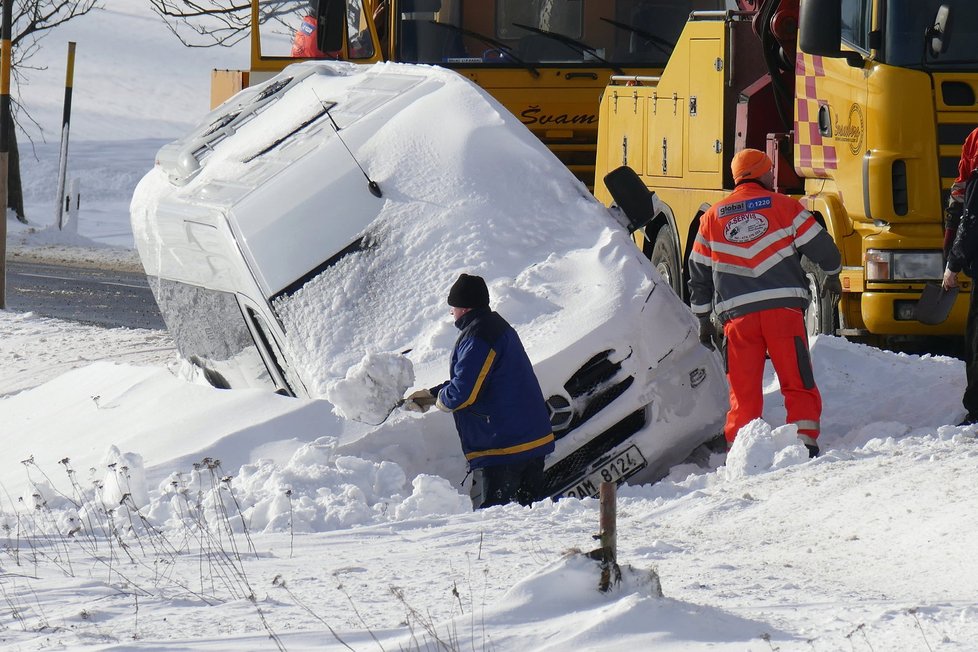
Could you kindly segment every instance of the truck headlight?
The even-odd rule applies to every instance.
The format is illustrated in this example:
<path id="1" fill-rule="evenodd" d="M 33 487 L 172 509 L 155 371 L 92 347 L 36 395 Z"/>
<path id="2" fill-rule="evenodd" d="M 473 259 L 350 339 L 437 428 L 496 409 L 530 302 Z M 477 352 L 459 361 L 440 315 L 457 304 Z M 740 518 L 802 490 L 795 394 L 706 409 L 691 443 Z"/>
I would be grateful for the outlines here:
<path id="1" fill-rule="evenodd" d="M 898 251 L 869 249 L 866 255 L 866 281 L 914 280 L 929 280 L 942 278 L 944 265 L 941 251 Z"/>

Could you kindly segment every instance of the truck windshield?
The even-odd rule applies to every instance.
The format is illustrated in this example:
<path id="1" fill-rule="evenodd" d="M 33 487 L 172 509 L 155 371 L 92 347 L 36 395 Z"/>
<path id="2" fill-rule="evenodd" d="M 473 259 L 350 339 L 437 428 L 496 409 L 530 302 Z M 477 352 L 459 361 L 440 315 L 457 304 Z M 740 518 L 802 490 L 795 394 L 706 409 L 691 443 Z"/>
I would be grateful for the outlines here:
<path id="1" fill-rule="evenodd" d="M 520 64 L 537 66 L 549 64 L 591 66 L 662 64 L 666 61 L 692 10 L 725 8 L 722 0 L 497 0 L 493 3 L 485 0 L 401 0 L 397 24 L 398 40 L 396 44 L 397 60 L 407 62 L 474 65 Z"/>
<path id="2" fill-rule="evenodd" d="M 493 66 L 534 67 L 552 65 L 587 67 L 661 67 L 666 62 L 692 11 L 727 9 L 733 0 L 343 0 L 345 21 L 346 51 L 320 51 L 318 37 L 320 0 L 252 0 L 257 4 L 259 49 L 262 57 L 369 59 L 379 52 L 386 58 L 398 62 L 440 64 L 448 67 Z M 370 15 L 380 41 L 374 46 L 366 17 Z"/>
<path id="3" fill-rule="evenodd" d="M 898 66 L 934 70 L 973 70 L 978 60 L 978 2 L 974 0 L 890 0 L 886 7 L 884 56 L 887 63 Z M 930 46 L 932 37 L 925 35 L 933 28 L 941 5 L 947 5 L 950 11 L 945 25 L 944 48 L 943 52 L 933 52 Z"/>

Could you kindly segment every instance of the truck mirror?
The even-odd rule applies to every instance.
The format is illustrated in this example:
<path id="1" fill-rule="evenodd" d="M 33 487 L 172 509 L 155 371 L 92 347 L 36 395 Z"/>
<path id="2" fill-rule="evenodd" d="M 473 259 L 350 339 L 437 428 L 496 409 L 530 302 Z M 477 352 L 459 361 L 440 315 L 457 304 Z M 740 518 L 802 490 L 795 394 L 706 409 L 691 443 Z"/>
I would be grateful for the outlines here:
<path id="1" fill-rule="evenodd" d="M 805 53 L 835 58 L 841 56 L 841 3 L 837 0 L 801 0 L 799 11 L 799 47 Z"/>
<path id="2" fill-rule="evenodd" d="M 800 0 L 798 43 L 802 52 L 831 58 L 845 58 L 849 65 L 855 67 L 863 67 L 865 62 L 862 56 L 856 52 L 842 51 L 842 3 L 838 0 Z"/>
<path id="3" fill-rule="evenodd" d="M 659 198 L 654 193 L 648 189 L 632 168 L 625 166 L 621 166 L 605 175 L 604 182 L 609 192 L 626 219 L 619 222 L 631 233 L 648 225 L 661 210 Z"/>
<path id="4" fill-rule="evenodd" d="M 928 45 L 931 56 L 935 58 L 947 51 L 950 40 L 950 26 L 949 22 L 950 14 L 950 7 L 946 4 L 942 4 L 938 9 L 933 22 L 933 26 L 926 30 L 925 36 L 928 40 Z"/>
<path id="5" fill-rule="evenodd" d="M 346 12 L 346 0 L 319 0 L 316 14 L 318 27 L 317 36 L 317 47 L 322 52 L 336 52 L 341 50 L 343 46 L 345 16 Z"/>

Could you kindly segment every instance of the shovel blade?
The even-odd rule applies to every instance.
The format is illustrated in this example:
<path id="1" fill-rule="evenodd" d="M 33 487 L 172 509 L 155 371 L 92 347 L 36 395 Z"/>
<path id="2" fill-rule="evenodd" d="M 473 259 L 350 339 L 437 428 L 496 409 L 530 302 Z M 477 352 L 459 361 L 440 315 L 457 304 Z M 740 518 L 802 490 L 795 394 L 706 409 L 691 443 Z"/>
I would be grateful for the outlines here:
<path id="1" fill-rule="evenodd" d="M 917 320 L 926 325 L 935 325 L 943 323 L 948 317 L 956 299 L 959 290 L 956 286 L 945 291 L 940 283 L 927 282 L 915 309 L 915 316 Z"/>

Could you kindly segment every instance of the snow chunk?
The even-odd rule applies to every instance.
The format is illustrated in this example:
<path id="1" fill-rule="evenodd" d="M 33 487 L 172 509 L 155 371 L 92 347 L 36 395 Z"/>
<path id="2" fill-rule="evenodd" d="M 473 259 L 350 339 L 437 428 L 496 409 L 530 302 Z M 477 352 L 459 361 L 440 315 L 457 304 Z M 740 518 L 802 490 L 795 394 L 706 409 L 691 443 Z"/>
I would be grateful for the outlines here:
<path id="1" fill-rule="evenodd" d="M 798 430 L 796 424 L 788 424 L 772 430 L 771 426 L 761 419 L 754 419 L 740 430 L 728 455 L 723 475 L 727 479 L 741 478 L 754 475 L 808 461 L 809 457 L 807 450 L 798 438 Z"/>
<path id="2" fill-rule="evenodd" d="M 102 503 L 109 509 L 119 506 L 123 501 L 124 497 L 128 495 L 137 509 L 147 506 L 150 502 L 142 456 L 136 453 L 122 453 L 115 445 L 109 447 L 103 459 L 101 466 L 105 469 L 102 485 Z"/>
<path id="3" fill-rule="evenodd" d="M 421 474 L 413 479 L 413 494 L 403 501 L 395 510 L 395 516 L 398 520 L 435 514 L 459 514 L 471 512 L 471 498 L 459 494 L 453 487 L 449 481 L 441 477 Z"/>
<path id="4" fill-rule="evenodd" d="M 333 381 L 326 387 L 326 397 L 334 406 L 334 413 L 346 419 L 372 424 L 378 424 L 384 421 L 410 386 L 414 383 L 414 370 L 411 361 L 401 354 L 388 352 L 368 352 L 359 363 L 350 368 L 343 379 Z"/>

